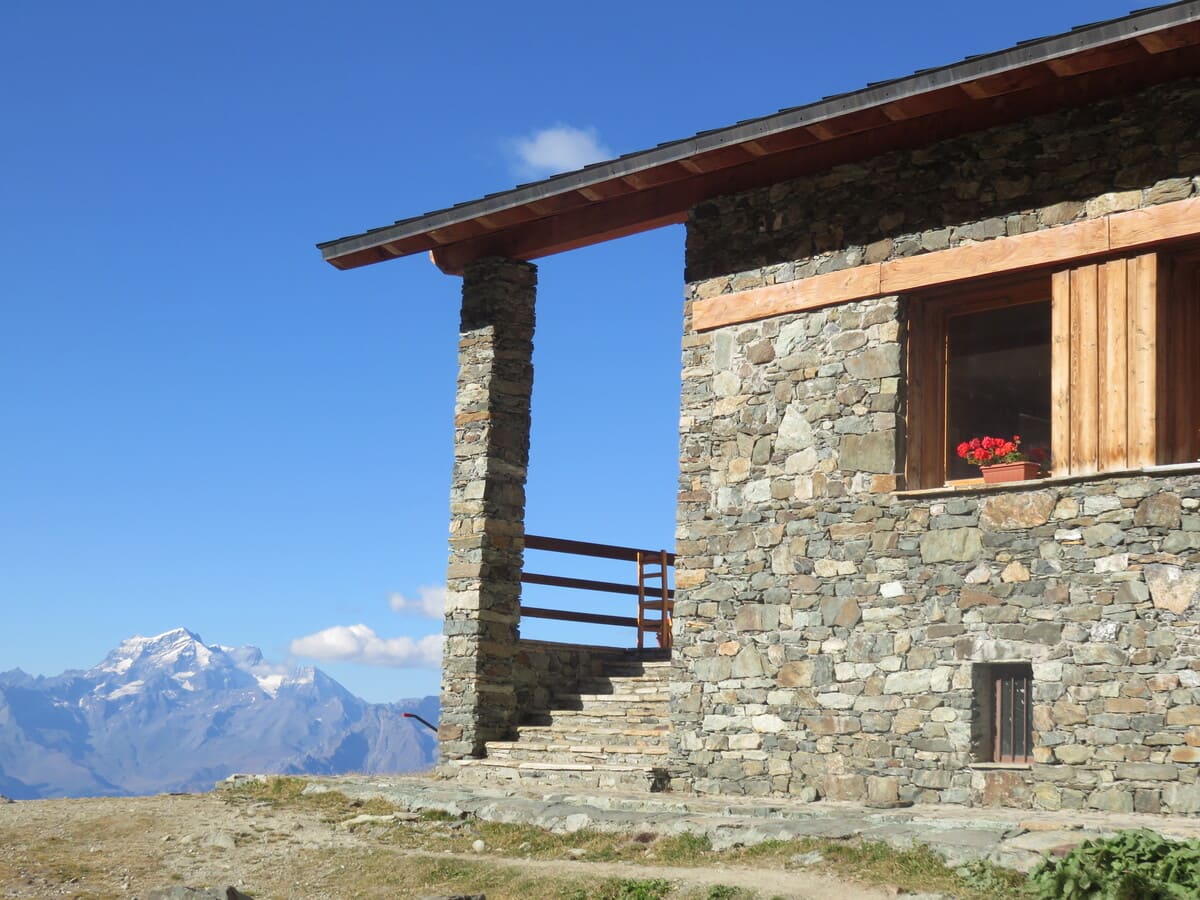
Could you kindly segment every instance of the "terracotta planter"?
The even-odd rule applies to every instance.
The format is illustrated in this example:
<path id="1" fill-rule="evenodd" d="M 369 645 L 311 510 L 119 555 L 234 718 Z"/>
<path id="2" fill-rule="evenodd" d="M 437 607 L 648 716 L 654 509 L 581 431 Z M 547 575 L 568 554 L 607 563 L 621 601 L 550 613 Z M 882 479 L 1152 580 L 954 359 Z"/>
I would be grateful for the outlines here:
<path id="1" fill-rule="evenodd" d="M 1041 468 L 1039 463 L 1030 461 L 1003 463 L 980 467 L 982 472 L 985 483 L 996 483 L 1031 480 L 1039 477 Z"/>

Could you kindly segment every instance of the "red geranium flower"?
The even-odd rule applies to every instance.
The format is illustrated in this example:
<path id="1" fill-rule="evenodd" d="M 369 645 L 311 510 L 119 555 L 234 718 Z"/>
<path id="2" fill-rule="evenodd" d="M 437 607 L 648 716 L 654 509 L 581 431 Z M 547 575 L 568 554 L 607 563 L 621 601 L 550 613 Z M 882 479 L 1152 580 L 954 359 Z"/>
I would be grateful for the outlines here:
<path id="1" fill-rule="evenodd" d="M 1040 462 L 1049 454 L 1041 447 L 1027 455 L 1020 450 L 1021 439 L 1019 435 L 1015 435 L 1010 439 L 989 436 L 977 437 L 959 443 L 956 447 L 956 454 L 969 463 L 980 466 L 998 463 L 1017 462 L 1031 460 Z"/>

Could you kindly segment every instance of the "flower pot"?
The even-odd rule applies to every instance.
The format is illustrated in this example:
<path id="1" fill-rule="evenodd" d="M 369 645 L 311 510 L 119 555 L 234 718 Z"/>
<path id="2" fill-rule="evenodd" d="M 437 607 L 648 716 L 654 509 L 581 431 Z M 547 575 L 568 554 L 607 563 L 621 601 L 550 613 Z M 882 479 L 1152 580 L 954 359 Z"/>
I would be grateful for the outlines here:
<path id="1" fill-rule="evenodd" d="M 1030 480 L 1038 478 L 1041 468 L 1040 463 L 1029 461 L 1001 463 L 981 467 L 982 472 L 985 483 L 992 483 L 1009 482 Z"/>

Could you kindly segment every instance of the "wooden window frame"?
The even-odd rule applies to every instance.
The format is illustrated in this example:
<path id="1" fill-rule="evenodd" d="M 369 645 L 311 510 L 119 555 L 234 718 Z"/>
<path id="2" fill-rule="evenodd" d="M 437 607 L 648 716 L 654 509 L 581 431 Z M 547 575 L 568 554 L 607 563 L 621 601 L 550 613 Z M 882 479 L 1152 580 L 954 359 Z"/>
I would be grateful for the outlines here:
<path id="1" fill-rule="evenodd" d="M 951 486 L 970 486 L 984 483 L 981 477 L 947 481 L 948 431 L 948 339 L 950 319 L 964 315 L 1039 303 L 1051 303 L 1051 277 L 1047 274 L 990 281 L 986 285 L 929 292 L 908 300 L 906 382 L 907 414 L 906 486 L 920 488 Z"/>

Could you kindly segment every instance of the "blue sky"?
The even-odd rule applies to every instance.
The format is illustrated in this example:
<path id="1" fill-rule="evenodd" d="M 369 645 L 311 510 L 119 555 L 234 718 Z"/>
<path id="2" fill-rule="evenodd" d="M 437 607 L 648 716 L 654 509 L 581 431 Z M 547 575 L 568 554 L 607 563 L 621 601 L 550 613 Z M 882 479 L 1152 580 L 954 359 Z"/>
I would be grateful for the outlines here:
<path id="1" fill-rule="evenodd" d="M 0 150 L 0 666 L 47 674 L 92 665 L 123 638 L 186 625 L 212 643 L 260 645 L 271 660 L 319 665 L 367 699 L 387 700 L 436 692 L 439 677 L 429 645 L 445 564 L 459 283 L 419 256 L 342 274 L 322 263 L 313 244 L 528 181 L 607 153 L 620 154 L 1129 11 L 1129 1 L 892 4 L 725 3 L 483 4 L 212 2 L 200 4 L 11 0 L 0 11 L 0 61 L 6 133 Z M 541 261 L 528 530 L 557 536 L 656 547 L 673 542 L 683 233 L 679 226 Z"/>

